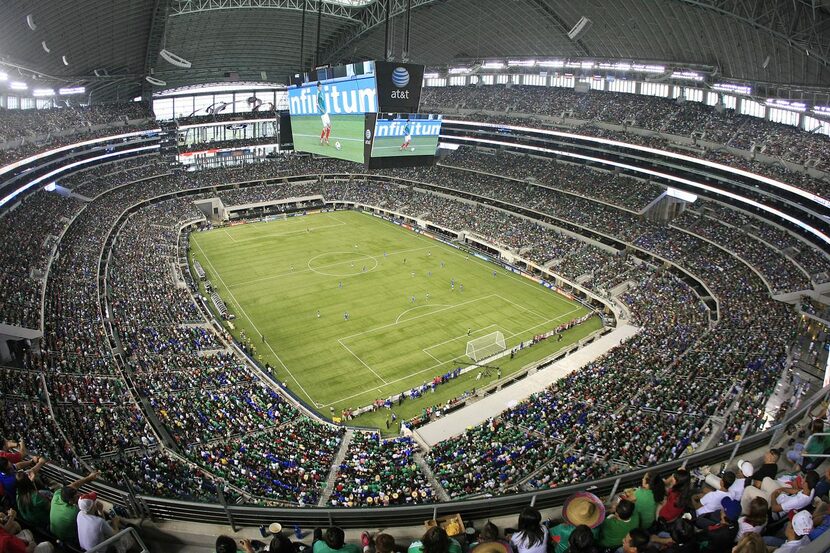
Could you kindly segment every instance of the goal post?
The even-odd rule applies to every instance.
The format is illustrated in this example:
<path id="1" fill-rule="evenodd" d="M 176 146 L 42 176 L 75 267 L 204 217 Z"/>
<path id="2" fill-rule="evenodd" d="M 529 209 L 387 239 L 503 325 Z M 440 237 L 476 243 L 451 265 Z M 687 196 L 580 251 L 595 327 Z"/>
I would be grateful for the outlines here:
<path id="1" fill-rule="evenodd" d="M 505 338 L 502 332 L 497 331 L 481 337 L 468 341 L 466 351 L 466 356 L 476 362 L 506 350 Z"/>

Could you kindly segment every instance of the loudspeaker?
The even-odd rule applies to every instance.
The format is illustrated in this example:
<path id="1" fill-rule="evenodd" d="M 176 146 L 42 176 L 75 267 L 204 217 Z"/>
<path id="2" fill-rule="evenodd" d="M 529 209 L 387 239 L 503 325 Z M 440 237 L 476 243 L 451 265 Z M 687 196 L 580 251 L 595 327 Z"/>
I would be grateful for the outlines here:
<path id="1" fill-rule="evenodd" d="M 583 36 L 592 26 L 592 21 L 583 15 L 580 19 L 568 33 L 568 37 L 572 40 L 577 40 Z"/>
<path id="2" fill-rule="evenodd" d="M 163 59 L 175 66 L 186 69 L 190 68 L 192 64 L 187 60 L 165 49 L 162 49 L 159 54 Z"/>

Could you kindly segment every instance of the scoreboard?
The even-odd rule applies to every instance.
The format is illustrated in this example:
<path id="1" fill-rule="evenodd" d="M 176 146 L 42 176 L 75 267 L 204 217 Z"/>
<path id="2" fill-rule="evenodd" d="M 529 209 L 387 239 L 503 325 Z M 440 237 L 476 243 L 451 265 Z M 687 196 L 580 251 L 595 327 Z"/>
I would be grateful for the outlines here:
<path id="1" fill-rule="evenodd" d="M 320 68 L 312 72 L 295 75 L 288 89 L 288 101 L 294 150 L 361 163 L 370 167 L 382 167 L 428 165 L 433 163 L 440 133 L 441 116 L 418 113 L 424 69 L 423 65 L 375 61 L 369 61 L 354 64 Z"/>

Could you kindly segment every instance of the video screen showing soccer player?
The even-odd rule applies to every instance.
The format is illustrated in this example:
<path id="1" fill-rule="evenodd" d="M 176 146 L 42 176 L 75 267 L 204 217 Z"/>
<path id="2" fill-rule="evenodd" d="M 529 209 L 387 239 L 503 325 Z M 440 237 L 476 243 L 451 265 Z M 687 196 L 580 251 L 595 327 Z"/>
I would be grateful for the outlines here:
<path id="1" fill-rule="evenodd" d="M 377 117 L 371 154 L 372 157 L 427 156 L 434 156 L 437 149 L 441 127 L 442 115 L 430 114 L 403 114 L 381 113 Z"/>
<path id="2" fill-rule="evenodd" d="M 360 163 L 364 163 L 364 141 L 365 113 L 377 112 L 377 90 L 374 74 L 360 65 L 361 71 L 356 71 L 354 66 L 345 66 L 347 70 L 345 75 L 325 80 L 313 80 L 288 88 L 288 98 L 294 146 L 295 150 L 313 153 Z"/>

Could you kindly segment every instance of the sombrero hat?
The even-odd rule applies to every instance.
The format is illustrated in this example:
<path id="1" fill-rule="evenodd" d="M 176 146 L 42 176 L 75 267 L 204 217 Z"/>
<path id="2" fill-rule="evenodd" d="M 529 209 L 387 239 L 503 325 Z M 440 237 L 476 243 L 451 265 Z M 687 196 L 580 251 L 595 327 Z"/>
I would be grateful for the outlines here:
<path id="1" fill-rule="evenodd" d="M 588 492 L 578 492 L 567 499 L 563 507 L 563 519 L 573 526 L 586 525 L 591 528 L 595 528 L 601 524 L 605 517 L 605 507 L 601 500 L 596 496 Z"/>

